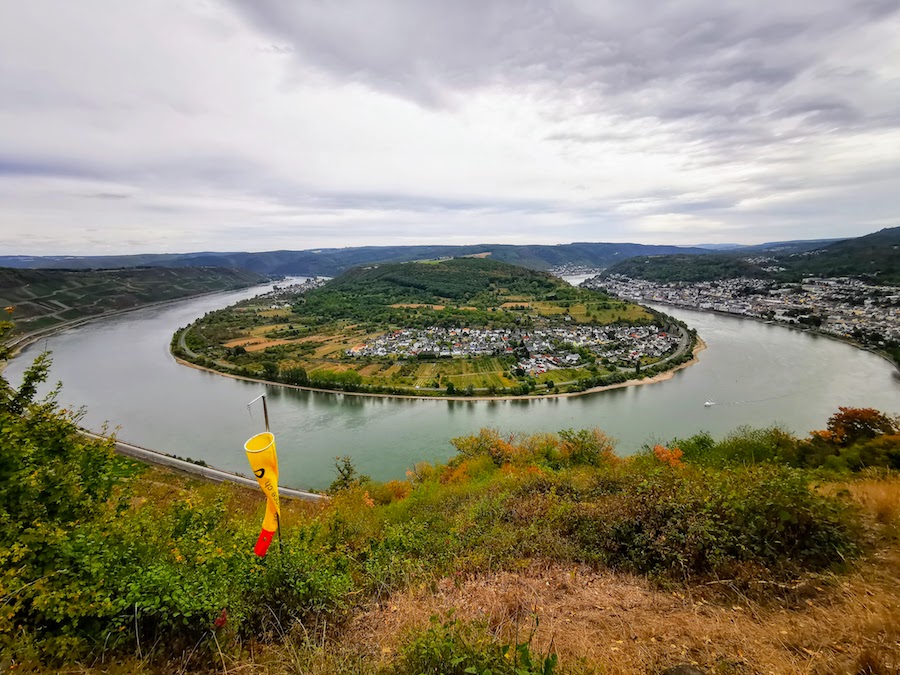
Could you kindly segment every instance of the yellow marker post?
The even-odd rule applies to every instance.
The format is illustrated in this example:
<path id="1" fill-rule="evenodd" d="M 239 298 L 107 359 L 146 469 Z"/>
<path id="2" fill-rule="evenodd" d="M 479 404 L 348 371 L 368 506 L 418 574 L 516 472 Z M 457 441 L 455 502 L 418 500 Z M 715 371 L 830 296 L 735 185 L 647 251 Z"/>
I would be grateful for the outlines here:
<path id="1" fill-rule="evenodd" d="M 265 394 L 248 403 L 248 409 L 253 403 L 261 398 L 263 403 L 266 431 L 253 436 L 243 445 L 254 474 L 267 500 L 266 512 L 263 521 L 261 533 L 254 548 L 254 553 L 261 557 L 265 556 L 276 530 L 279 535 L 279 541 L 281 545 L 280 520 L 280 505 L 278 489 L 278 465 L 275 440 L 274 436 L 269 430 L 268 415 Z"/>

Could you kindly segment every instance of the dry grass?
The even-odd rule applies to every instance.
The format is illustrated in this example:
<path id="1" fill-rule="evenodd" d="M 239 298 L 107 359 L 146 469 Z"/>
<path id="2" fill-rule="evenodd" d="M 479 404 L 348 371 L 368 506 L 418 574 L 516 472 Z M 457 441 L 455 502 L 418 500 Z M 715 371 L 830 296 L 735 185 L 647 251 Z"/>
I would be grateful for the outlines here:
<path id="1" fill-rule="evenodd" d="M 172 503 L 188 498 L 192 500 L 210 499 L 220 494 L 223 489 L 226 493 L 227 507 L 228 513 L 235 517 L 249 516 L 261 518 L 265 507 L 265 498 L 260 490 L 231 483 L 218 484 L 162 467 L 148 466 L 139 480 L 134 485 L 134 492 L 131 505 L 136 509 L 150 502 L 155 509 L 167 509 Z M 281 501 L 283 517 L 286 523 L 307 521 L 319 513 L 323 507 L 321 503 L 283 497 Z"/>
<path id="2" fill-rule="evenodd" d="M 377 374 L 382 369 L 383 365 L 379 363 L 375 363 L 358 368 L 357 371 L 361 376 L 366 377 L 372 376 Z"/>
<path id="3" fill-rule="evenodd" d="M 230 348 L 238 346 L 245 346 L 261 342 L 265 340 L 265 338 L 257 337 L 243 337 L 239 338 L 233 339 L 223 343 L 223 346 Z"/>
<path id="4" fill-rule="evenodd" d="M 244 345 L 246 350 L 249 352 L 261 351 L 269 347 L 302 342 L 302 339 L 271 339 L 263 341 L 259 341 L 249 344 Z"/>
<path id="5" fill-rule="evenodd" d="M 642 578 L 594 571 L 584 568 L 534 567 L 519 573 L 504 572 L 465 578 L 448 578 L 399 593 L 380 604 L 361 611 L 337 633 L 326 627 L 301 627 L 271 645 L 245 644 L 238 651 L 227 650 L 219 663 L 210 663 L 208 672 L 260 674 L 374 672 L 392 662 L 408 632 L 428 626 L 431 615 L 483 621 L 498 639 L 509 640 L 527 633 L 539 617 L 533 648 L 545 654 L 549 649 L 559 654 L 562 672 L 655 673 L 674 664 L 691 663 L 710 673 L 826 675 L 900 672 L 900 556 L 896 553 L 866 562 L 851 576 L 807 578 L 791 601 L 758 603 L 736 594 L 726 597 L 716 584 L 662 591 Z M 70 673 L 186 672 L 175 663 L 161 670 L 136 660 L 67 669 Z"/>
<path id="6" fill-rule="evenodd" d="M 881 525 L 900 525 L 900 479 L 882 478 L 883 479 L 874 478 L 851 482 L 843 486 L 858 503 Z"/>
<path id="7" fill-rule="evenodd" d="M 582 659 L 602 673 L 650 673 L 677 663 L 692 663 L 713 672 L 758 673 L 823 673 L 856 672 L 859 659 L 876 659 L 883 667 L 900 668 L 900 579 L 895 558 L 888 574 L 880 562 L 867 565 L 852 577 L 809 580 L 800 588 L 809 597 L 799 603 L 761 604 L 735 594 L 726 601 L 711 585 L 666 592 L 656 589 L 642 578 L 557 567 L 530 570 L 523 574 L 501 573 L 460 580 L 443 579 L 434 590 L 421 588 L 398 594 L 383 604 L 357 616 L 344 639 L 366 645 L 373 658 L 389 659 L 399 647 L 398 639 L 412 629 L 426 627 L 430 616 L 452 613 L 460 619 L 485 620 L 495 634 L 505 639 L 526 633 L 534 616 L 540 617 L 536 637 L 538 649 L 557 651 L 563 664 L 576 664 Z"/>

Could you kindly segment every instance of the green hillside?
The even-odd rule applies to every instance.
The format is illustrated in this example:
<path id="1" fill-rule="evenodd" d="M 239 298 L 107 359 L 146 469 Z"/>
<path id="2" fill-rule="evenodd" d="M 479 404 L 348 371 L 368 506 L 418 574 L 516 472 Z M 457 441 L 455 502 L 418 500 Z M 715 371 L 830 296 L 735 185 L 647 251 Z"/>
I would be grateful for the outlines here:
<path id="1" fill-rule="evenodd" d="M 392 304 L 405 303 L 472 305 L 482 310 L 502 304 L 503 298 L 524 295 L 545 297 L 552 294 L 553 299 L 575 299 L 582 296 L 582 291 L 547 273 L 530 270 L 485 258 L 457 258 L 446 260 L 366 266 L 353 269 L 305 297 L 306 312 L 330 312 L 329 307 L 335 304 L 348 313 L 346 318 L 361 319 L 370 318 L 377 308 L 389 308 Z"/>
<path id="2" fill-rule="evenodd" d="M 606 274 L 616 274 L 662 282 L 680 281 L 691 282 L 734 278 L 744 276 L 772 279 L 785 282 L 796 281 L 808 276 L 848 276 L 862 278 L 879 283 L 900 284 L 900 227 L 885 229 L 866 236 L 841 241 L 808 251 L 792 252 L 769 251 L 748 253 L 744 251 L 712 254 L 701 256 L 667 255 L 634 257 L 606 269 Z"/>
<path id="3" fill-rule="evenodd" d="M 67 322 L 115 311 L 134 308 L 154 302 L 183 298 L 202 293 L 240 288 L 264 282 L 266 278 L 254 273 L 236 269 L 212 268 L 171 268 L 140 268 L 95 270 L 33 270 L 0 268 L 0 307 L 12 307 L 18 334 L 49 328 Z"/>

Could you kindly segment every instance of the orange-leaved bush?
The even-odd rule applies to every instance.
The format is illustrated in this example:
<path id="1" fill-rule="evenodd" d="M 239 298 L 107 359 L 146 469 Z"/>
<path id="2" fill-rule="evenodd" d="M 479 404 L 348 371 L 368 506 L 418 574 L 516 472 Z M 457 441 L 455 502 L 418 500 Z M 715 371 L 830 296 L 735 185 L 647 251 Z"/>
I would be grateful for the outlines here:
<path id="1" fill-rule="evenodd" d="M 683 462 L 681 460 L 683 454 L 682 450 L 677 447 L 667 447 L 660 444 L 656 444 L 653 449 L 653 454 L 660 463 L 673 467 L 683 466 Z"/>

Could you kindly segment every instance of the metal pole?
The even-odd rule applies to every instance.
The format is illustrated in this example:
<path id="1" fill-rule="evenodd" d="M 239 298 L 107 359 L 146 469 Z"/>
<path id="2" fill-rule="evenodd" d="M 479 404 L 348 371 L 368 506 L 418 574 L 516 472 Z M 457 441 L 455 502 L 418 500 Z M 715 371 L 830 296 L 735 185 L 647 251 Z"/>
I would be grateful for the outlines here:
<path id="1" fill-rule="evenodd" d="M 276 514 L 277 530 L 279 545 L 280 556 L 282 561 L 282 567 L 283 565 L 283 555 L 284 557 L 283 543 L 281 531 L 280 519 L 280 515 Z"/>
<path id="2" fill-rule="evenodd" d="M 252 404 L 261 399 L 262 399 L 263 405 L 265 428 L 266 432 L 270 432 L 269 420 L 267 408 L 266 395 L 262 394 L 257 397 L 247 404 L 248 410 Z"/>
<path id="3" fill-rule="evenodd" d="M 269 420 L 267 406 L 266 394 L 262 394 L 257 397 L 247 404 L 248 411 L 254 402 L 262 399 L 265 427 L 266 432 L 270 432 Z M 279 543 L 280 557 L 282 568 L 283 570 L 283 558 L 284 554 L 283 547 L 283 542 L 281 533 L 280 516 L 276 514 L 277 531 Z"/>

